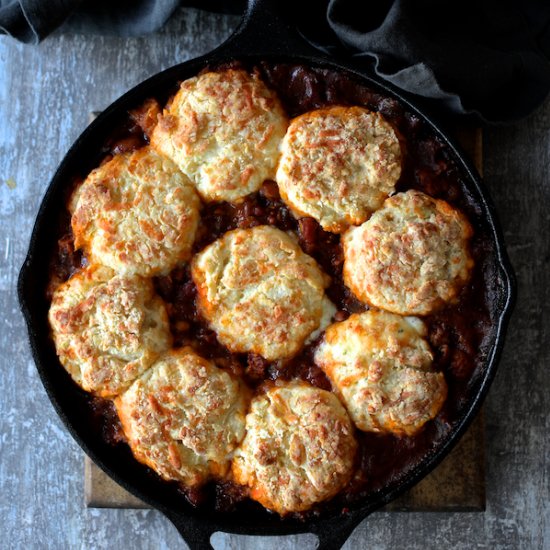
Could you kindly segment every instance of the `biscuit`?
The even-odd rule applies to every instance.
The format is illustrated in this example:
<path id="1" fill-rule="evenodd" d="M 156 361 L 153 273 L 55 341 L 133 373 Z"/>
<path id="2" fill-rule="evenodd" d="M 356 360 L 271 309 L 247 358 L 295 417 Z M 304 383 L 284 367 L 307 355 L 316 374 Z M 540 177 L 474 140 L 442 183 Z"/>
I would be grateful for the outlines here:
<path id="1" fill-rule="evenodd" d="M 442 373 L 430 371 L 433 357 L 425 337 L 427 332 L 424 323 L 417 317 L 403 317 L 388 312 L 371 310 L 366 312 L 352 315 L 346 320 L 329 326 L 314 356 L 315 362 L 328 376 L 355 424 L 361 430 L 373 432 L 387 432 L 399 435 L 413 435 L 429 420 L 437 415 L 447 395 L 447 387 Z"/>
<path id="2" fill-rule="evenodd" d="M 194 182 L 199 193 L 205 201 L 222 201 L 237 202 L 247 195 L 258 190 L 265 179 L 273 179 L 280 152 L 280 144 L 288 124 L 287 118 L 275 93 L 268 89 L 256 73 L 250 74 L 242 70 L 232 69 L 220 72 L 209 72 L 184 81 L 169 107 L 164 112 L 152 136 L 151 144 L 156 150 L 174 160 L 183 172 Z"/>
<path id="3" fill-rule="evenodd" d="M 353 471 L 357 445 L 352 424 L 344 408 L 334 394 L 302 382 L 295 381 L 274 386 L 253 399 L 250 411 L 246 418 L 246 436 L 234 456 L 232 471 L 237 482 L 250 488 L 250 496 L 265 507 L 282 515 L 308 510 L 314 504 L 331 498 L 350 481 Z"/>
<path id="4" fill-rule="evenodd" d="M 324 291 L 330 280 L 321 270 L 314 260 L 303 252 L 294 238 L 278 229 L 270 226 L 259 226 L 249 229 L 239 229 L 229 232 L 196 255 L 192 263 L 192 276 L 198 291 L 198 309 L 208 321 L 222 343 L 234 352 L 254 352 L 268 360 L 287 359 L 296 354 L 315 330 L 324 328 L 321 321 L 327 323 L 336 311 L 334 306 L 326 297 Z"/>
<path id="5" fill-rule="evenodd" d="M 383 208 L 374 213 L 368 221 L 356 228 L 350 228 L 343 236 L 344 263 L 343 274 L 345 283 L 359 299 L 371 305 L 404 315 L 427 315 L 446 304 L 455 301 L 461 289 L 471 276 L 473 264 L 469 251 L 469 240 L 473 233 L 472 228 L 463 214 L 445 201 L 432 198 L 418 191 L 411 190 L 391 197 L 384 202 Z"/>
<path id="6" fill-rule="evenodd" d="M 357 106 L 348 107 L 334 106 L 306 113 L 292 120 L 283 141 L 281 158 L 276 176 L 282 198 L 296 214 L 315 218 L 325 230 L 338 233 L 344 231 L 349 225 L 359 225 L 367 219 L 371 212 L 377 209 L 393 190 L 401 172 L 401 153 L 399 141 L 391 125 L 379 114 Z"/>
<path id="7" fill-rule="evenodd" d="M 139 461 L 149 466 L 165 479 L 179 481 L 189 487 L 201 485 L 210 478 L 224 476 L 229 469 L 232 452 L 245 435 L 245 418 L 249 399 L 246 389 L 229 374 L 197 354 L 190 348 L 181 348 L 164 355 L 124 393 L 114 401 L 126 437 L 134 455 Z"/>
<path id="8" fill-rule="evenodd" d="M 154 362 L 159 354 L 170 348 L 172 342 L 167 315 L 163 301 L 155 294 L 151 281 L 138 276 L 115 275 L 109 268 L 97 266 L 80 271 L 56 289 L 49 312 L 49 319 L 53 338 L 60 361 L 76 383 L 85 390 L 104 397 L 114 396 L 124 390 Z"/>
<path id="9" fill-rule="evenodd" d="M 189 258 L 199 219 L 200 202 L 192 185 L 173 162 L 160 156 L 148 146 L 132 153 L 118 155 L 92 172 L 72 196 L 70 207 L 72 214 L 71 222 L 75 240 L 75 248 L 84 248 L 91 263 L 101 263 L 121 273 L 133 273 L 146 276 L 165 274 L 178 264 Z"/>

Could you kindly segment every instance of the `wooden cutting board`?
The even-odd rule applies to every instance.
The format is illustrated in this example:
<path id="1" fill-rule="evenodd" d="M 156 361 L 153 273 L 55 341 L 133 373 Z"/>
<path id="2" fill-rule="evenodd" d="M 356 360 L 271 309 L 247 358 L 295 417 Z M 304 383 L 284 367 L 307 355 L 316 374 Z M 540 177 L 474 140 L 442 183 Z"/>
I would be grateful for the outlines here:
<path id="1" fill-rule="evenodd" d="M 485 507 L 485 476 L 484 431 L 482 414 L 481 412 L 455 448 L 436 469 L 406 493 L 386 506 L 385 510 L 400 511 L 483 511 Z M 148 508 L 149 506 L 129 493 L 109 477 L 85 455 L 85 502 L 88 507 L 97 508 Z M 459 127 L 454 133 L 465 151 L 473 161 L 479 172 L 482 173 L 482 130 L 475 128 Z"/>

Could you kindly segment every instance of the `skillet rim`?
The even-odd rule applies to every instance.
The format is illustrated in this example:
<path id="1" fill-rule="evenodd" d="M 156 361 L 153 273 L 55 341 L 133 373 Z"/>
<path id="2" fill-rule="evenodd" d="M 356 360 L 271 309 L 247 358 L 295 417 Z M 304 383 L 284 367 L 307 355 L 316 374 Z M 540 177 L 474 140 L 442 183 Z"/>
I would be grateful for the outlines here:
<path id="1" fill-rule="evenodd" d="M 73 438 L 98 466 L 127 490 L 162 512 L 174 523 L 189 522 L 190 526 L 211 533 L 218 531 L 252 535 L 281 535 L 313 532 L 323 540 L 327 530 L 345 528 L 348 535 L 355 526 L 374 510 L 394 499 L 432 471 L 451 450 L 472 422 L 482 403 L 496 373 L 505 338 L 505 334 L 515 298 L 515 278 L 506 251 L 496 212 L 488 192 L 468 158 L 426 110 L 420 108 L 404 94 L 372 74 L 367 74 L 352 62 L 343 63 L 318 55 L 250 54 L 237 56 L 248 63 L 266 61 L 271 64 L 289 62 L 331 69 L 346 73 L 368 86 L 398 100 L 406 109 L 421 117 L 451 151 L 464 177 L 466 189 L 474 194 L 476 203 L 482 210 L 486 218 L 500 278 L 502 299 L 495 328 L 494 342 L 487 358 L 478 368 L 481 374 L 462 414 L 444 440 L 397 483 L 391 483 L 368 497 L 365 501 L 352 505 L 347 515 L 328 513 L 302 521 L 282 519 L 274 515 L 257 525 L 234 523 L 235 514 L 225 515 L 211 511 L 205 513 L 189 507 L 184 512 L 152 497 L 102 458 L 90 442 L 89 434 L 81 434 L 58 397 L 60 389 L 54 385 L 45 360 L 47 352 L 40 343 L 39 321 L 32 305 L 33 268 L 40 259 L 41 252 L 37 251 L 48 217 L 60 206 L 53 201 L 67 183 L 67 174 L 74 173 L 74 164 L 83 151 L 90 150 L 89 143 L 96 141 L 130 108 L 147 98 L 156 95 L 154 90 L 170 88 L 178 81 L 198 73 L 203 67 L 236 60 L 233 53 L 219 49 L 201 57 L 173 66 L 143 81 L 108 106 L 80 135 L 63 158 L 43 196 L 30 239 L 28 253 L 20 272 L 18 282 L 18 296 L 26 322 L 33 357 L 43 385 L 57 413 Z M 185 531 L 185 526 L 177 525 L 181 532 Z"/>

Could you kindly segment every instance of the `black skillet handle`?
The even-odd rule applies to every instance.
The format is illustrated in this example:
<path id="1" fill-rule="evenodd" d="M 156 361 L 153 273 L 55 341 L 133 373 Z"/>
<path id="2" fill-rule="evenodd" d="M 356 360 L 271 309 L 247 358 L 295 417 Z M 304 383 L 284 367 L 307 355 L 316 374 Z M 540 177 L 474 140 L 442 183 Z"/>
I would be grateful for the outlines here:
<path id="1" fill-rule="evenodd" d="M 215 550 L 210 541 L 211 536 L 216 530 L 209 525 L 207 521 L 202 521 L 194 517 L 175 513 L 170 513 L 165 511 L 164 513 L 176 528 L 191 550 Z"/>
<path id="2" fill-rule="evenodd" d="M 302 37 L 293 21 L 294 17 L 293 13 L 299 8 L 295 0 L 248 0 L 248 4 L 240 24 L 232 35 L 215 52 L 222 53 L 226 56 L 237 58 L 241 55 L 261 55 L 265 54 L 281 56 L 324 56 L 321 52 L 309 44 L 306 39 Z"/>
<path id="3" fill-rule="evenodd" d="M 364 518 L 364 514 L 354 514 L 348 517 L 342 516 L 329 520 L 324 524 L 310 531 L 316 535 L 319 541 L 317 548 L 314 550 L 340 550 L 357 526 Z M 206 521 L 186 515 L 164 511 L 165 514 L 174 525 L 191 550 L 214 550 L 210 540 L 211 536 L 218 530 Z"/>

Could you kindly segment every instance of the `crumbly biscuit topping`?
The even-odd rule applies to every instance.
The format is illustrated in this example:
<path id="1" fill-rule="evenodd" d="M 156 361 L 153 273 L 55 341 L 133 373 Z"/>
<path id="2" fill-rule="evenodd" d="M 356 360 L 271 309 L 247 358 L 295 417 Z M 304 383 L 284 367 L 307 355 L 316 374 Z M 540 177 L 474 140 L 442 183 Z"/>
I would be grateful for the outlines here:
<path id="1" fill-rule="evenodd" d="M 276 177 L 283 198 L 297 214 L 315 218 L 325 230 L 340 233 L 352 225 L 359 225 L 365 221 L 372 211 L 376 210 L 393 190 L 401 172 L 401 154 L 399 141 L 392 126 L 379 114 L 360 107 L 349 107 L 335 106 L 303 114 L 292 121 L 283 141 L 281 158 Z"/>
<path id="2" fill-rule="evenodd" d="M 340 493 L 354 475 L 358 430 L 412 436 L 437 415 L 448 392 L 443 374 L 434 371 L 424 323 L 413 315 L 427 315 L 454 301 L 470 277 L 473 263 L 468 249 L 472 230 L 463 213 L 448 203 L 413 190 L 391 196 L 401 175 L 402 153 L 396 129 L 380 114 L 359 106 L 332 106 L 304 113 L 289 123 L 279 100 L 255 72 L 229 69 L 186 79 L 162 113 L 154 100 L 133 115 L 151 143 L 132 151 L 119 153 L 91 172 L 73 194 L 69 205 L 75 247 L 83 250 L 88 264 L 55 289 L 48 318 L 59 360 L 77 384 L 90 393 L 113 399 L 134 457 L 155 470 L 161 477 L 194 489 L 211 479 L 235 481 L 248 489 L 252 498 L 281 515 L 303 511 Z M 178 267 L 189 279 L 177 300 L 190 300 L 194 315 L 223 350 L 222 357 L 197 346 L 173 349 L 172 311 L 155 292 L 161 275 L 170 280 Z M 266 199 L 275 201 L 291 223 L 262 222 L 236 217 L 236 222 L 203 241 L 201 214 L 226 200 L 224 212 L 246 207 L 249 197 L 265 183 Z M 338 311 L 326 293 L 332 283 L 338 285 L 344 300 L 352 297 L 340 279 L 343 256 L 343 282 L 361 302 L 387 311 L 369 310 L 337 323 L 353 310 Z M 302 247 L 293 231 L 299 225 L 304 249 L 314 248 L 316 231 L 330 238 L 334 281 Z M 309 361 L 331 392 L 296 379 L 292 364 Z M 252 389 L 236 376 L 256 367 L 262 377 L 278 380 Z M 300 220 L 298 224 L 278 197 L 283 200 Z M 188 327 L 182 320 L 177 329 L 184 333 Z M 178 341 L 193 346 L 192 337 Z M 235 365 L 246 354 L 248 363 Z"/>

